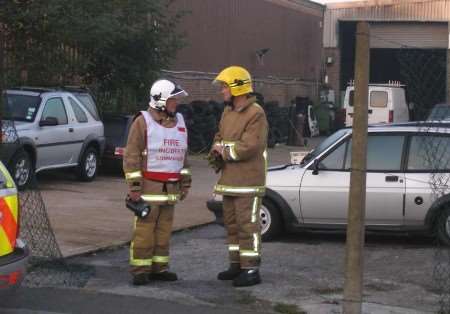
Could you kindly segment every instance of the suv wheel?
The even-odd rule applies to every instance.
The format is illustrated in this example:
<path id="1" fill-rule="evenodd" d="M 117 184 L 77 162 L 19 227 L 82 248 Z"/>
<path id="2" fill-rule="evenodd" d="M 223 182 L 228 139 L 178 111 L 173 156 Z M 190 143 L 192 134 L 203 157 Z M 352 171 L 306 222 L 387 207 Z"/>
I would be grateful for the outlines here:
<path id="1" fill-rule="evenodd" d="M 33 173 L 33 167 L 31 158 L 27 152 L 22 150 L 16 153 L 12 158 L 9 164 L 9 169 L 18 189 L 23 190 L 30 184 Z"/>
<path id="2" fill-rule="evenodd" d="M 282 222 L 280 212 L 276 206 L 267 198 L 263 198 L 260 213 L 261 235 L 263 241 L 269 241 L 273 239 L 282 232 Z"/>
<path id="3" fill-rule="evenodd" d="M 92 181 L 96 176 L 98 168 L 98 153 L 96 149 L 92 147 L 88 147 L 84 152 L 77 170 L 78 170 L 78 174 L 79 178 L 83 181 Z"/>
<path id="4" fill-rule="evenodd" d="M 438 239 L 441 243 L 447 246 L 450 246 L 450 207 L 446 205 L 446 208 L 440 213 L 436 222 L 436 231 Z"/>

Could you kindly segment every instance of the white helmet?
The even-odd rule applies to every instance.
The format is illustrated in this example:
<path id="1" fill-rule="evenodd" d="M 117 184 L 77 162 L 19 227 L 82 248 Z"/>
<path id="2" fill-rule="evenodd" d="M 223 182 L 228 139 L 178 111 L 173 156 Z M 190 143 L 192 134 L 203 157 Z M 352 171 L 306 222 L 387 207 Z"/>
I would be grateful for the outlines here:
<path id="1" fill-rule="evenodd" d="M 160 111 L 165 111 L 166 107 L 166 101 L 170 98 L 175 98 L 173 97 L 179 98 L 183 97 L 188 96 L 188 93 L 175 83 L 169 80 L 164 79 L 160 79 L 155 82 L 152 86 L 150 90 L 150 99 L 149 106 Z"/>

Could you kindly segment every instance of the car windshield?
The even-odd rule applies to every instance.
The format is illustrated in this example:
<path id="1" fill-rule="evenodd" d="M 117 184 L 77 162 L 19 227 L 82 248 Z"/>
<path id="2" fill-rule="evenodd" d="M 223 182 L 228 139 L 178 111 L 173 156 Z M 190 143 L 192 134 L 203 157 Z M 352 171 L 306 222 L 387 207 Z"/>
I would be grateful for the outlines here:
<path id="1" fill-rule="evenodd" d="M 313 150 L 306 155 L 301 162 L 301 166 L 305 164 L 319 155 L 336 142 L 347 134 L 351 132 L 351 129 L 341 129 L 330 136 L 323 141 Z"/>
<path id="2" fill-rule="evenodd" d="M 3 119 L 11 120 L 29 122 L 33 122 L 37 113 L 41 100 L 41 96 L 25 95 L 7 94 L 4 100 L 6 104 L 6 111 Z"/>
<path id="3" fill-rule="evenodd" d="M 448 105 L 436 105 L 432 110 L 427 120 L 432 121 L 450 120 L 450 106 Z"/>

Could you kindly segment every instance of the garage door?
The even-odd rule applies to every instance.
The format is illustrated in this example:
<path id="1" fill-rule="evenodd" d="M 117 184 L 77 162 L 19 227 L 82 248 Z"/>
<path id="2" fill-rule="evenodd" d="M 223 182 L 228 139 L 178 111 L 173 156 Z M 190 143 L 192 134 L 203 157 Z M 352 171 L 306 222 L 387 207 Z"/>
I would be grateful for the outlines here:
<path id="1" fill-rule="evenodd" d="M 371 30 L 371 48 L 400 48 L 405 47 L 432 48 L 442 48 L 447 49 L 448 45 L 448 28 L 447 23 L 405 23 L 401 22 L 381 23 L 371 23 L 370 32 Z"/>

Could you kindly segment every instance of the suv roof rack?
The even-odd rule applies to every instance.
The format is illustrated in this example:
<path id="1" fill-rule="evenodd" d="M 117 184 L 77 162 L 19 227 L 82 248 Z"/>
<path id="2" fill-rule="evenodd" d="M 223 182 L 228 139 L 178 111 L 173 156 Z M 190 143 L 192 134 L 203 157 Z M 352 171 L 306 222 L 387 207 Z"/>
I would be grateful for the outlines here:
<path id="1" fill-rule="evenodd" d="M 47 92 L 63 91 L 74 92 L 89 92 L 90 90 L 85 86 L 68 85 L 66 86 L 45 87 L 24 86 L 21 86 L 8 88 L 8 90 L 16 90 L 29 91 L 42 93 Z"/>
<path id="2" fill-rule="evenodd" d="M 372 86 L 390 87 L 406 87 L 406 85 L 401 83 L 400 81 L 394 81 L 390 80 L 386 83 L 370 83 L 367 85 Z M 354 80 L 350 80 L 347 84 L 347 86 L 354 86 L 355 84 Z"/>

